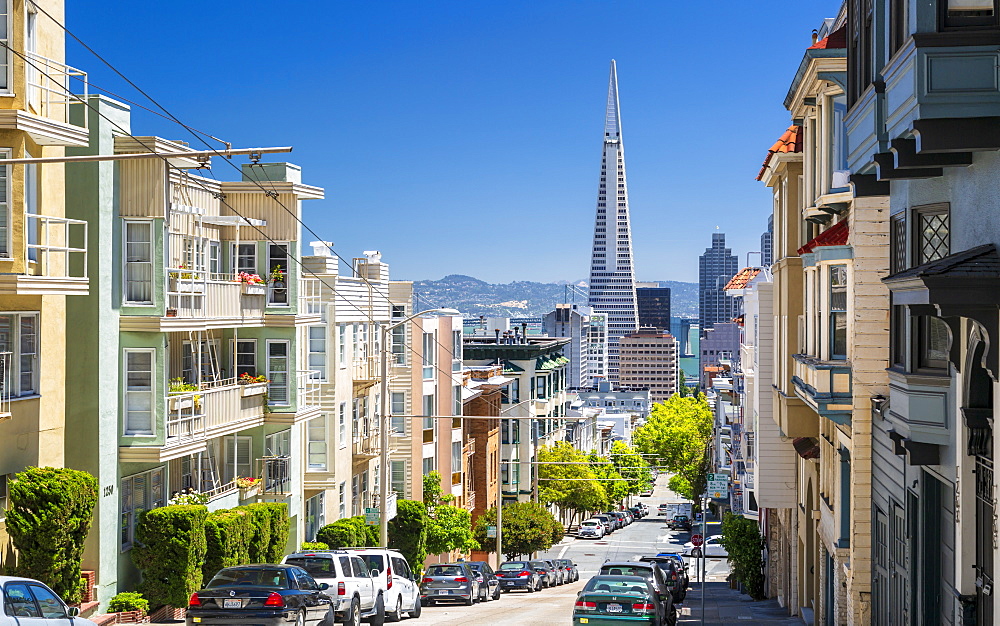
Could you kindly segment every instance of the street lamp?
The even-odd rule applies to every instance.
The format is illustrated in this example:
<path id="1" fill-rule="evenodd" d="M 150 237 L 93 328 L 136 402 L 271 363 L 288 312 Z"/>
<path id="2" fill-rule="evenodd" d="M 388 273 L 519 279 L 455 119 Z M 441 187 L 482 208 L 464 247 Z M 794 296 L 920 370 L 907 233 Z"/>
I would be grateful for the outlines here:
<path id="1" fill-rule="evenodd" d="M 428 315 L 453 316 L 460 315 L 459 311 L 449 308 L 437 308 L 418 312 L 398 322 L 384 327 L 382 331 L 380 380 L 381 384 L 380 453 L 380 470 L 379 493 L 380 545 L 388 548 L 388 524 L 387 507 L 389 483 L 391 472 L 389 468 L 389 432 L 391 407 L 389 401 L 388 378 L 388 361 L 389 339 L 392 330 L 418 317 Z"/>

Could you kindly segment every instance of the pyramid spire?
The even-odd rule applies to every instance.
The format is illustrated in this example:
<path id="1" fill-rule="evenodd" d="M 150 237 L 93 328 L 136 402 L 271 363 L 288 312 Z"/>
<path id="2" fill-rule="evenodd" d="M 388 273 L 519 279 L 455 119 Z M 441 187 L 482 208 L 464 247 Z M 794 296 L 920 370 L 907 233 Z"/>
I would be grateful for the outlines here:
<path id="1" fill-rule="evenodd" d="M 608 97 L 606 114 L 605 139 L 621 139 L 621 126 L 619 112 L 619 103 L 616 64 L 615 60 L 611 60 L 610 71 Z"/>

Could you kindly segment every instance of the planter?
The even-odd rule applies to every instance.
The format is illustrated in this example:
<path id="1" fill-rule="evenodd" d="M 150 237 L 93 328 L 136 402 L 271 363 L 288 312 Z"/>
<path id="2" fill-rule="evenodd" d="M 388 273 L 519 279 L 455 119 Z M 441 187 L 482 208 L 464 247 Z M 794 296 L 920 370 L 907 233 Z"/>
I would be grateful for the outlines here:
<path id="1" fill-rule="evenodd" d="M 260 492 L 260 488 L 261 484 L 259 483 L 251 487 L 239 489 L 239 495 L 241 500 L 244 500 L 256 497 Z"/>
<path id="2" fill-rule="evenodd" d="M 176 317 L 177 315 L 177 309 L 167 308 L 165 314 L 166 317 Z"/>
<path id="3" fill-rule="evenodd" d="M 265 295 L 266 291 L 266 284 L 252 284 L 242 283 L 242 293 L 245 295 L 261 296 Z"/>
<path id="4" fill-rule="evenodd" d="M 116 623 L 121 624 L 125 624 L 150 623 L 150 617 L 146 615 L 144 611 L 140 610 L 134 610 L 115 613 L 117 619 Z"/>
<path id="5" fill-rule="evenodd" d="M 154 611 L 149 617 L 153 622 L 161 622 L 185 619 L 185 608 L 177 608 L 166 605 Z"/>
<path id="6" fill-rule="evenodd" d="M 251 383 L 249 384 L 242 385 L 241 393 L 242 397 L 261 395 L 267 392 L 268 383 Z"/>
<path id="7" fill-rule="evenodd" d="M 169 397 L 168 400 L 169 406 L 169 410 L 174 411 L 189 409 L 193 408 L 195 404 L 194 398 L 190 397 Z"/>
<path id="8" fill-rule="evenodd" d="M 205 286 L 203 282 L 197 282 L 191 279 L 170 278 L 170 291 L 177 293 L 203 293 Z"/>

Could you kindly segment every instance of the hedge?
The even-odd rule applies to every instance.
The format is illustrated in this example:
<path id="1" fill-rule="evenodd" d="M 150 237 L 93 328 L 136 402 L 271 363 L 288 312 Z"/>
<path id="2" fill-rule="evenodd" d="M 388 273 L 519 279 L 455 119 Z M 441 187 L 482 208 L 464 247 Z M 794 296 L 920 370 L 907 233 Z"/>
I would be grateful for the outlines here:
<path id="1" fill-rule="evenodd" d="M 217 511 L 208 515 L 205 526 L 206 544 L 205 562 L 202 568 L 204 581 L 209 581 L 221 568 L 250 563 L 250 544 L 254 533 L 253 522 L 255 517 L 245 509 L 237 509 Z"/>
<path id="2" fill-rule="evenodd" d="M 63 468 L 30 467 L 16 475 L 9 488 L 9 507 L 6 514 L 7 530 L 17 551 L 17 562 L 10 573 L 43 581 L 68 603 L 75 604 L 81 601 L 84 587 L 80 571 L 85 541 L 90 529 L 98 496 L 98 481 L 91 475 L 82 471 Z"/>
<path id="3" fill-rule="evenodd" d="M 250 563 L 278 563 L 282 559 L 286 552 L 289 530 L 289 525 L 287 505 L 283 503 L 255 503 L 233 509 L 247 511 L 252 518 L 253 535 L 250 539 L 248 558 Z"/>
<path id="4" fill-rule="evenodd" d="M 169 605 L 175 607 L 185 607 L 191 594 L 202 587 L 203 577 L 202 567 L 206 554 L 206 526 L 207 510 L 205 506 L 173 505 L 153 509 L 142 513 L 136 528 L 136 546 L 131 549 L 133 561 L 143 574 L 139 589 L 153 605 Z"/>
<path id="5" fill-rule="evenodd" d="M 378 527 L 367 524 L 364 516 L 354 516 L 354 517 L 338 520 L 321 528 L 317 533 L 316 541 L 327 544 L 332 550 L 346 547 L 372 547 L 378 545 L 379 537 Z"/>
<path id="6" fill-rule="evenodd" d="M 397 505 L 397 516 L 388 522 L 388 547 L 398 550 L 407 560 L 417 577 L 422 574 L 424 561 L 427 556 L 427 534 L 428 518 L 426 508 L 423 502 L 411 500 L 398 500 Z"/>

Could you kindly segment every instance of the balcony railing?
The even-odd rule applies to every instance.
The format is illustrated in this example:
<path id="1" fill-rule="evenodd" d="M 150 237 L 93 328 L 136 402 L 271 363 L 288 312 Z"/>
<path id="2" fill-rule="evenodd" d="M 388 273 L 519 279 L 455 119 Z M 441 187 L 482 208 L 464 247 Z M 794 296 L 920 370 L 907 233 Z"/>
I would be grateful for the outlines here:
<path id="1" fill-rule="evenodd" d="M 231 275 L 194 271 L 184 268 L 168 268 L 168 316 L 189 319 L 263 317 L 265 307 L 265 285 L 248 285 L 234 280 Z"/>
<path id="2" fill-rule="evenodd" d="M 243 390 L 244 386 L 237 384 L 234 377 L 214 383 L 204 383 L 201 390 L 171 393 L 166 398 L 167 407 L 166 418 L 166 446 L 176 445 L 195 439 L 208 439 L 210 432 L 218 432 L 231 430 L 239 424 L 261 418 L 264 410 L 259 396 L 244 396 Z"/>
<path id="3" fill-rule="evenodd" d="M 87 79 L 87 73 L 62 63 L 35 53 L 25 53 L 27 70 L 27 89 L 28 103 L 41 116 L 65 123 L 70 123 L 70 104 L 78 102 L 77 97 L 88 102 L 89 83 Z M 84 114 L 82 127 L 86 129 L 89 116 Z M 77 98 L 69 95 L 76 94 Z"/>
<path id="4" fill-rule="evenodd" d="M 87 252 L 88 222 L 62 217 L 32 214 L 25 214 L 29 236 L 26 246 L 28 259 L 37 263 L 35 270 L 27 273 L 43 277 L 54 278 L 88 278 Z M 72 241 L 79 241 L 82 247 L 70 245 Z"/>
<path id="5" fill-rule="evenodd" d="M 357 383 L 373 383 L 379 380 L 380 376 L 380 360 L 378 356 L 367 356 L 354 359 L 353 364 L 353 380 Z"/>
<path id="6" fill-rule="evenodd" d="M 277 455 L 262 458 L 258 460 L 260 471 L 262 495 L 284 495 L 291 492 L 291 458 L 286 455 Z"/>

